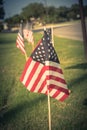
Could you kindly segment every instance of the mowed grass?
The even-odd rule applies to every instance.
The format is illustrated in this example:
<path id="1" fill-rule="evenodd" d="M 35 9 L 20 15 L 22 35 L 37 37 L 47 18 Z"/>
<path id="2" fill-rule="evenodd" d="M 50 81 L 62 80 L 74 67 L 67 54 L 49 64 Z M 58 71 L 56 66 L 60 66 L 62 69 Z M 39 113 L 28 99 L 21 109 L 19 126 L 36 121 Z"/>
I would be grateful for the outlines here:
<path id="1" fill-rule="evenodd" d="M 47 96 L 37 93 L 32 93 L 27 90 L 20 82 L 19 79 L 23 70 L 26 61 L 24 55 L 22 55 L 19 49 L 17 49 L 15 44 L 17 35 L 16 33 L 11 33 L 13 34 L 7 33 L 2 33 L 4 34 L 0 34 L 0 130 L 48 130 L 48 111 Z M 68 85 L 68 87 L 71 91 L 70 95 L 64 102 L 60 102 L 52 98 L 51 99 L 51 110 L 52 126 L 52 130 L 86 130 L 87 128 L 87 64 L 84 58 L 84 52 L 83 43 L 79 41 L 70 40 L 56 37 L 54 37 L 55 45 L 55 49 L 58 55 L 62 69 L 63 69 L 64 75 Z M 25 43 L 26 49 L 28 55 L 29 57 L 32 51 L 30 43 L 29 46 L 26 41 Z M 37 43 L 40 39 L 42 35 L 43 34 L 35 33 L 34 35 L 35 39 L 35 43 Z"/>

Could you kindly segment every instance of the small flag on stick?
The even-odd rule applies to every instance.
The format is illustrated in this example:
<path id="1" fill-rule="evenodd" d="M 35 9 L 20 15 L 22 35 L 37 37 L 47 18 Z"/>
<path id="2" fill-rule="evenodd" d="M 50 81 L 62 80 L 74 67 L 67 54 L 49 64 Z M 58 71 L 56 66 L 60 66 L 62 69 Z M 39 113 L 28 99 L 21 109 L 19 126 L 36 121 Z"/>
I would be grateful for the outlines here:
<path id="1" fill-rule="evenodd" d="M 62 70 L 60 66 L 60 63 L 54 48 L 51 42 L 49 32 L 45 31 L 44 30 L 44 35 L 35 49 L 26 63 L 22 74 L 20 78 L 20 80 L 29 91 L 34 92 L 42 93 L 47 95 L 48 94 L 47 90 L 49 90 L 49 95 L 54 98 L 58 100 L 63 101 L 67 98 L 69 94 L 69 90 L 68 90 L 66 82 L 64 78 L 64 76 Z"/>
<path id="2" fill-rule="evenodd" d="M 22 52 L 24 55 L 26 52 L 24 46 L 24 42 L 22 30 L 22 22 L 20 25 L 19 31 L 17 36 L 16 43 L 17 48 L 19 48 Z"/>
<path id="3" fill-rule="evenodd" d="M 28 21 L 26 24 L 26 25 L 23 30 L 24 37 L 28 42 L 32 44 L 32 48 L 34 51 L 34 41 L 32 29 L 31 24 L 29 25 Z"/>
<path id="4" fill-rule="evenodd" d="M 16 41 L 16 47 L 20 49 L 23 54 L 25 55 L 26 60 L 27 62 L 28 56 L 27 58 L 27 53 L 26 53 L 24 44 L 23 31 L 22 23 L 20 23 L 20 27 L 19 30 Z"/>

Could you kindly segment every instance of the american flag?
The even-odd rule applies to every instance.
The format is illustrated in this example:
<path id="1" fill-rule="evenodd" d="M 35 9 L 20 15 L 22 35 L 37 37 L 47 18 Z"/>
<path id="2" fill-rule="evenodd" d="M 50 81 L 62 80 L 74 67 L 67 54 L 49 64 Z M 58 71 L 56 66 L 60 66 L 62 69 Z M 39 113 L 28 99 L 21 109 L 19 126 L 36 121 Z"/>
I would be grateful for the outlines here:
<path id="1" fill-rule="evenodd" d="M 29 91 L 34 92 L 42 93 L 47 95 L 48 94 L 47 91 L 49 88 L 49 95 L 54 98 L 61 101 L 65 100 L 68 96 L 69 95 L 69 91 L 67 87 L 66 80 L 65 82 L 64 76 L 62 70 L 60 66 L 59 60 L 50 39 L 50 35 L 49 31 L 45 31 L 44 34 L 44 35 L 39 43 L 35 49 L 26 63 L 22 74 L 20 78 L 20 80 Z"/>
<path id="2" fill-rule="evenodd" d="M 31 29 L 31 24 L 30 26 L 28 22 L 27 21 L 25 28 L 23 30 L 24 38 L 29 42 L 33 44 L 34 42 L 33 33 Z"/>
<path id="3" fill-rule="evenodd" d="M 23 54 L 27 54 L 26 53 L 24 46 L 24 40 L 22 31 L 23 31 L 22 27 L 22 23 L 21 22 L 20 27 L 17 37 L 16 42 L 16 47 L 20 49 L 21 50 Z"/>

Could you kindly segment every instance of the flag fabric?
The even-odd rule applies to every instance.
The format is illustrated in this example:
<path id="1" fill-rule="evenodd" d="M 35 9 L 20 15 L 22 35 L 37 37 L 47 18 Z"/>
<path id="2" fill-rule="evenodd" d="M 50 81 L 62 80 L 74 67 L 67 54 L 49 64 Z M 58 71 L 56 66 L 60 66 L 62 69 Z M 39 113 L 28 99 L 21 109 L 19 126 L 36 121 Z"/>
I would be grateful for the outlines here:
<path id="1" fill-rule="evenodd" d="M 23 30 L 24 38 L 29 42 L 33 44 L 34 42 L 33 33 L 31 29 L 31 24 L 30 26 L 28 22 L 27 21 L 26 25 Z"/>
<path id="2" fill-rule="evenodd" d="M 20 49 L 23 54 L 27 54 L 26 53 L 24 46 L 24 42 L 23 33 L 22 24 L 21 22 L 20 27 L 17 37 L 16 42 L 16 47 Z"/>
<path id="3" fill-rule="evenodd" d="M 24 69 L 20 78 L 20 80 L 29 91 L 34 92 L 42 93 L 47 95 L 48 93 L 47 89 L 48 91 L 49 89 L 49 95 L 52 97 L 60 101 L 64 101 L 68 96 L 69 95 L 69 91 L 67 87 L 66 80 L 65 82 L 64 76 L 62 70 L 60 66 L 60 63 L 58 57 L 52 44 L 50 39 L 50 35 L 49 31 L 44 31 L 44 35 L 35 49 L 26 63 Z"/>
<path id="4" fill-rule="evenodd" d="M 24 38 L 27 39 L 28 42 L 33 43 L 34 42 L 33 37 L 33 32 L 30 30 L 25 29 L 23 30 L 24 34 Z"/>

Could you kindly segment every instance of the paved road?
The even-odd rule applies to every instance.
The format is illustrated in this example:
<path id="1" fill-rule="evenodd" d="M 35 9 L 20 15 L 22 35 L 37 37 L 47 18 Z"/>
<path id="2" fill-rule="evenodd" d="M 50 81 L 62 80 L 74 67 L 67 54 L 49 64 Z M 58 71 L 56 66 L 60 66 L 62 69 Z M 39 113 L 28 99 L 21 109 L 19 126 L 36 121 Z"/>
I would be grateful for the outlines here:
<path id="1" fill-rule="evenodd" d="M 70 39 L 81 40 L 82 41 L 83 40 L 82 31 L 81 23 L 79 22 L 80 23 L 75 23 L 71 25 L 66 26 L 62 26 L 54 29 L 54 35 L 61 37 L 69 38 Z"/>
<path id="2" fill-rule="evenodd" d="M 81 22 L 76 23 L 78 22 L 71 24 L 60 24 L 52 27 L 55 29 L 53 29 L 54 31 L 53 30 L 54 35 L 58 36 L 59 37 L 64 37 L 70 39 L 78 40 L 83 41 L 83 37 L 82 32 Z M 36 31 L 43 31 L 43 27 L 36 29 Z M 87 27 L 87 22 L 86 24 L 86 29 Z M 50 27 L 49 25 L 48 28 Z"/>

